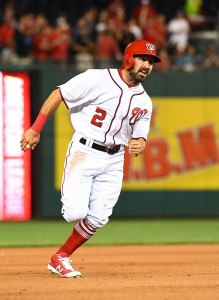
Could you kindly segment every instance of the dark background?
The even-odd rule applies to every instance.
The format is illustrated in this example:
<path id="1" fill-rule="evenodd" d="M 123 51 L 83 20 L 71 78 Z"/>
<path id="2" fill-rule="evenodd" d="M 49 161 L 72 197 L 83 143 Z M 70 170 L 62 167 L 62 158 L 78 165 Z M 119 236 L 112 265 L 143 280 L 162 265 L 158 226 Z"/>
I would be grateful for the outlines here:
<path id="1" fill-rule="evenodd" d="M 6 5 L 11 4 L 15 7 L 16 15 L 18 17 L 23 14 L 28 12 L 39 13 L 43 13 L 48 19 L 51 23 L 61 14 L 65 14 L 68 18 L 68 20 L 71 25 L 75 25 L 75 23 L 79 17 L 83 15 L 84 12 L 92 6 L 96 7 L 100 10 L 107 7 L 111 1 L 109 0 L 45 0 L 14 0 L 10 1 L 6 0 L 0 0 L 0 12 L 2 17 L 3 12 Z M 173 18 L 177 10 L 182 9 L 185 4 L 185 0 L 151 0 L 151 3 L 158 12 L 165 14 L 167 21 Z M 213 17 L 217 16 L 219 9 L 219 0 L 202 0 L 203 6 L 202 12 L 204 16 Z M 127 0 L 123 1 L 126 6 L 126 15 L 127 19 L 129 18 L 134 6 L 141 2 L 139 0 Z"/>

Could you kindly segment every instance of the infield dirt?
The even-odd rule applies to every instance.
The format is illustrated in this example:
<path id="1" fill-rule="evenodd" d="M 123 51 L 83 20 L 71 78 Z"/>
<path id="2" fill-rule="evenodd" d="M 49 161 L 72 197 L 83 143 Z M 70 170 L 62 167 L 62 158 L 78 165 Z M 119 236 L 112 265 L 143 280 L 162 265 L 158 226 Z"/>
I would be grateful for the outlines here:
<path id="1" fill-rule="evenodd" d="M 51 256 L 57 248 L 0 248 L 0 300 L 42 300 L 46 299 L 69 300 L 94 300 L 146 299 L 155 300 L 191 300 L 196 299 L 201 300 L 209 299 L 214 300 L 219 299 L 219 245 L 185 245 L 147 246 L 117 246 L 103 247 L 85 246 L 76 251 L 72 258 L 74 268 L 82 273 L 82 279 L 66 279 L 50 273 L 47 269 L 47 265 Z"/>

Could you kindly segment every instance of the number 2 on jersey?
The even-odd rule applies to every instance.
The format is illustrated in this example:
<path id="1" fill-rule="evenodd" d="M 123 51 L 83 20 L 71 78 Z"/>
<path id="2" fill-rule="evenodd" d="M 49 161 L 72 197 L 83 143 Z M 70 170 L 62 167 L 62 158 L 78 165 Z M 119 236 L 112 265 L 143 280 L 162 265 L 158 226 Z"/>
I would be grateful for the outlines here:
<path id="1" fill-rule="evenodd" d="M 91 125 L 92 123 L 93 125 L 101 128 L 103 123 L 101 122 L 105 119 L 106 115 L 106 111 L 98 107 L 97 107 L 95 112 L 97 113 L 93 116 L 93 117 L 91 121 Z"/>

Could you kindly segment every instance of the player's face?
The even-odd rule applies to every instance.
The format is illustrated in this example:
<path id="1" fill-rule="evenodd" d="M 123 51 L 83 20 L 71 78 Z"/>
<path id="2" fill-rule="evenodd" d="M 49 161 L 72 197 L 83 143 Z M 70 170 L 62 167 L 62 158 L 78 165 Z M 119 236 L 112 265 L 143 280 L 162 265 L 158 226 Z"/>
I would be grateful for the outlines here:
<path id="1" fill-rule="evenodd" d="M 129 74 L 133 82 L 134 81 L 137 85 L 137 83 L 142 82 L 149 76 L 152 71 L 153 67 L 154 61 L 153 57 L 149 55 L 140 55 L 134 57 L 134 66 L 130 69 Z"/>

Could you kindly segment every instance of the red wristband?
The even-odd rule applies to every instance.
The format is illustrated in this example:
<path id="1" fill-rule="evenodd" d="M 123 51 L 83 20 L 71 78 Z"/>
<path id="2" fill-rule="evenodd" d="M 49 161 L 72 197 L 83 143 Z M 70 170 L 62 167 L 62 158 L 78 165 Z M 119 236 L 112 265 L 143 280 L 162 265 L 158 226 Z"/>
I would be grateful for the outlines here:
<path id="1" fill-rule="evenodd" d="M 40 113 L 39 114 L 36 119 L 34 123 L 31 127 L 33 130 L 39 133 L 41 132 L 44 126 L 48 119 L 47 116 L 43 115 L 45 114 Z"/>

